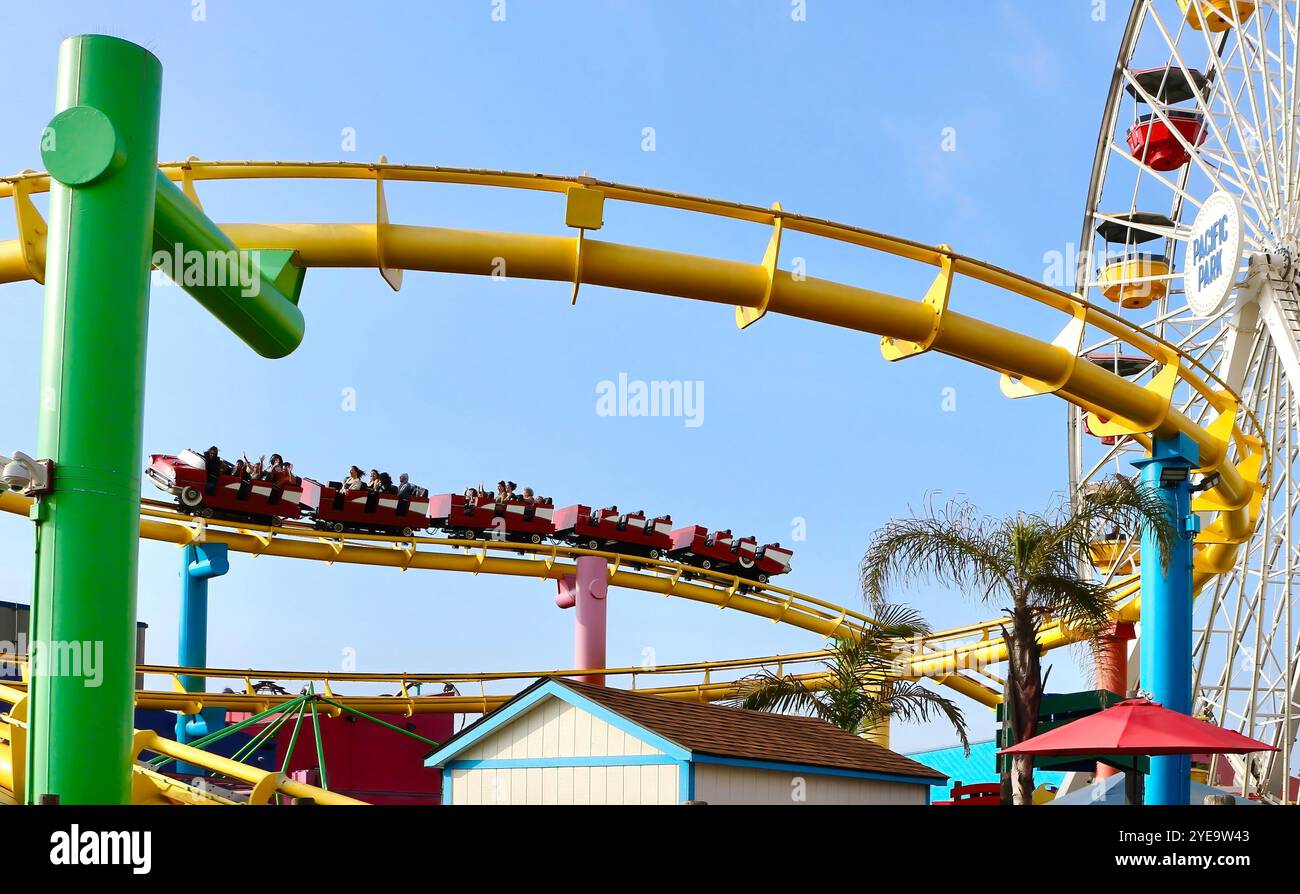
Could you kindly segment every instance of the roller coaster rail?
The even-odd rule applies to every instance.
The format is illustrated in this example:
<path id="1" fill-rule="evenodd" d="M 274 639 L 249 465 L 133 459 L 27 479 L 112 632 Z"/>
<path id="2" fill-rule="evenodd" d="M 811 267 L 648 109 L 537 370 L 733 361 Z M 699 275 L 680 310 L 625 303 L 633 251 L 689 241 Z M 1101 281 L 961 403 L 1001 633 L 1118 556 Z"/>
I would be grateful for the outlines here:
<path id="1" fill-rule="evenodd" d="M 733 304 L 742 329 L 772 311 L 881 335 L 883 356 L 894 361 L 934 349 L 1000 372 L 1002 391 L 1012 398 L 1053 393 L 1098 416 L 1138 443 L 1149 444 L 1149 434 L 1185 433 L 1199 445 L 1203 473 L 1219 472 L 1218 485 L 1200 495 L 1196 509 L 1219 514 L 1197 539 L 1196 587 L 1232 566 L 1237 547 L 1252 534 L 1270 471 L 1258 421 L 1214 372 L 1172 344 L 1079 297 L 950 250 L 786 211 L 576 177 L 378 163 L 189 160 L 159 165 L 198 204 L 197 182 L 278 179 L 372 180 L 376 185 L 376 218 L 367 224 L 223 224 L 222 230 L 242 249 L 291 249 L 304 267 L 372 267 L 381 271 L 424 270 L 487 275 L 496 257 L 510 258 L 510 277 L 570 282 L 574 289 L 591 284 Z M 611 559 L 611 585 L 694 599 L 800 627 L 827 637 L 847 634 L 872 620 L 861 613 L 789 590 L 673 563 L 559 546 L 330 533 L 288 523 L 274 527 L 196 519 L 146 499 L 141 505 L 141 536 L 173 543 L 223 542 L 239 552 L 337 562 L 555 578 L 572 570 L 566 560 L 593 553 Z M 383 183 L 400 181 L 485 186 L 568 194 L 575 190 L 596 190 L 606 199 L 701 213 L 769 226 L 769 247 L 760 265 L 592 240 L 581 227 L 576 237 L 468 231 L 390 224 Z M 921 302 L 813 278 L 798 280 L 779 268 L 780 238 L 785 231 L 824 237 L 939 268 L 933 284 Z M 988 705 L 999 700 L 1000 681 L 977 670 L 1006 657 L 996 619 L 934 634 L 923 641 L 904 676 L 933 678 Z M 1047 342 L 950 310 L 951 284 L 958 275 L 985 283 L 1069 316 L 1059 335 Z M 49 175 L 30 171 L 0 180 L 0 196 L 14 198 L 19 238 L 0 242 L 0 282 L 43 280 L 44 227 L 29 197 L 49 189 Z M 1089 326 L 1138 350 L 1160 371 L 1148 385 L 1138 385 L 1080 358 L 1078 349 Z M 1219 414 L 1210 420 L 1188 418 L 1170 404 L 1179 383 L 1201 395 Z M 1124 618 L 1138 617 L 1136 574 L 1112 581 Z M 1076 641 L 1079 635 L 1050 622 L 1040 636 L 1049 650 Z M 0 508 L 26 515 L 26 500 L 4 494 Z"/>

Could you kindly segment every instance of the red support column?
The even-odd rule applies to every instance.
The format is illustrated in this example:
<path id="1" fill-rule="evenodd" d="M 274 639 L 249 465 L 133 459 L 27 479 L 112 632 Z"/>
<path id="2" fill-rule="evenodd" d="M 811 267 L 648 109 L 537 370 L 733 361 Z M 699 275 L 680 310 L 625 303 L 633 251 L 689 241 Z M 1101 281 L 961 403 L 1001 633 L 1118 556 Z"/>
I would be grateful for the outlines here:
<path id="1" fill-rule="evenodd" d="M 1136 637 L 1133 622 L 1116 622 L 1098 637 L 1098 644 L 1096 684 L 1098 689 L 1107 690 L 1123 697 L 1128 693 L 1128 643 Z M 1122 771 L 1098 761 L 1094 775 L 1098 780 L 1121 774 Z"/>
<path id="2" fill-rule="evenodd" d="M 558 580 L 556 603 L 562 609 L 575 608 L 574 669 L 600 669 L 606 667 L 606 612 L 608 581 L 608 560 L 597 556 L 584 556 L 576 559 L 576 575 L 566 575 Z M 605 685 L 604 674 L 584 674 L 574 678 L 582 682 Z"/>

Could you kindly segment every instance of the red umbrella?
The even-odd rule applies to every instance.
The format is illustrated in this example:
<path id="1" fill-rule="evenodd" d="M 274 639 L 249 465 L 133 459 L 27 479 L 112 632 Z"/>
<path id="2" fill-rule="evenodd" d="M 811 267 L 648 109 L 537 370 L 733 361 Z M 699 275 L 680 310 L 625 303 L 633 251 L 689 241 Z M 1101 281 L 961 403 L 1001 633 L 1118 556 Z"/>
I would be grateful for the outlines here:
<path id="1" fill-rule="evenodd" d="M 1275 747 L 1169 709 L 1143 698 L 1134 698 L 1001 750 L 999 754 L 1027 754 L 1053 756 L 1107 754 L 1139 755 L 1214 754 L 1278 751 Z"/>
<path id="2" fill-rule="evenodd" d="M 1142 800 L 1137 763 L 1138 756 L 1208 753 L 1246 753 L 1260 751 L 1278 751 L 1275 747 L 1169 709 L 1144 698 L 1132 698 L 1002 750 L 999 754 L 1023 754 L 1049 756 L 1092 755 L 1133 755 L 1133 770 L 1125 773 L 1128 804 L 1140 804 Z"/>

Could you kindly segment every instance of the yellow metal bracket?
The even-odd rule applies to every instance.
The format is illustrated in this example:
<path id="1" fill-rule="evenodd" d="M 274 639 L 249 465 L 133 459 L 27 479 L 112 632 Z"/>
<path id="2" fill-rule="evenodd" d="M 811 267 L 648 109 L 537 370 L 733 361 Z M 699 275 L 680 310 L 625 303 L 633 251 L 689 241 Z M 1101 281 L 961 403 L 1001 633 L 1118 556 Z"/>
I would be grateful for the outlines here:
<path id="1" fill-rule="evenodd" d="M 248 796 L 249 805 L 267 804 L 283 782 L 285 781 L 285 777 L 278 773 L 267 773 L 254 784 Z"/>
<path id="2" fill-rule="evenodd" d="M 603 226 L 603 210 L 605 198 L 604 192 L 598 189 L 585 186 L 575 186 L 568 189 L 566 196 L 566 225 L 572 228 L 598 230 Z"/>
<path id="3" fill-rule="evenodd" d="M 953 260 L 951 246 L 941 245 L 937 247 L 941 253 L 938 273 L 922 301 L 933 313 L 930 334 L 920 342 L 916 342 L 884 336 L 881 340 L 881 352 L 886 360 L 895 361 L 928 352 L 942 331 L 943 321 L 948 305 L 953 277 Z"/>
<path id="4" fill-rule="evenodd" d="M 1222 446 L 1217 458 L 1213 463 L 1206 463 L 1203 455 L 1199 470 L 1208 475 L 1221 467 L 1224 463 L 1229 461 L 1228 448 L 1233 443 L 1238 407 L 1238 401 L 1230 391 L 1222 390 L 1215 392 L 1212 404 L 1220 408 L 1219 414 L 1212 423 L 1205 427 L 1206 432 L 1214 441 Z M 1233 506 L 1223 508 L 1238 508 L 1248 502 L 1244 500 Z M 1199 498 L 1209 497 L 1212 491 L 1207 491 L 1200 493 Z M 1249 450 L 1251 445 L 1244 445 Z"/>
<path id="5" fill-rule="evenodd" d="M 847 610 L 843 610 L 840 614 L 830 631 L 826 636 L 829 638 L 834 638 L 837 636 L 840 629 L 845 623 L 847 619 Z"/>
<path id="6" fill-rule="evenodd" d="M 739 577 L 733 579 L 731 586 L 728 589 L 725 597 L 718 607 L 720 610 L 728 608 L 737 592 L 740 585 Z"/>
<path id="7" fill-rule="evenodd" d="M 151 730 L 134 730 L 132 738 L 130 755 L 132 763 L 140 757 L 138 756 L 152 744 L 154 737 L 158 734 Z"/>
<path id="8" fill-rule="evenodd" d="M 771 620 L 773 624 L 781 623 L 784 620 L 793 604 L 793 597 L 787 596 L 778 615 Z"/>
<path id="9" fill-rule="evenodd" d="M 1100 436 L 1123 436 L 1149 433 L 1160 427 L 1168 415 L 1174 390 L 1179 380 L 1179 355 L 1170 349 L 1157 345 L 1157 352 L 1162 355 L 1159 359 L 1162 365 L 1160 370 L 1144 388 L 1158 399 L 1158 411 L 1146 420 L 1133 420 L 1120 417 L 1112 417 L 1104 421 L 1094 415 L 1088 422 L 1088 429 L 1092 434 Z"/>
<path id="10" fill-rule="evenodd" d="M 243 529 L 241 532 L 246 534 L 256 540 L 261 544 L 261 549 L 251 554 L 255 557 L 259 557 L 264 554 L 274 536 L 269 535 L 260 531 L 251 529 Z"/>
<path id="11" fill-rule="evenodd" d="M 602 190 L 583 186 L 576 186 L 567 190 L 565 222 L 567 226 L 579 229 L 575 242 L 575 257 L 571 305 L 576 305 L 583 274 L 583 269 L 585 242 L 585 233 L 588 229 L 597 230 L 603 226 L 603 211 L 605 196 Z"/>
<path id="12" fill-rule="evenodd" d="M 583 274 L 585 241 L 585 229 L 579 229 L 575 242 L 574 270 L 571 299 L 571 306 L 576 305 Z"/>
<path id="13" fill-rule="evenodd" d="M 1086 327 L 1087 305 L 1081 300 L 1072 306 L 1072 318 L 1051 343 L 1069 356 L 1064 372 L 1051 380 L 1042 380 L 1029 377 L 1012 377 L 1004 373 L 1000 378 L 1000 387 L 1006 397 L 1014 399 L 1036 395 L 1057 393 L 1067 384 L 1073 375 L 1078 362 Z"/>
<path id="14" fill-rule="evenodd" d="M 344 546 L 342 535 L 330 537 L 317 538 L 331 549 L 334 557 L 326 561 L 326 565 L 333 565 L 335 560 L 341 553 Z"/>
<path id="15" fill-rule="evenodd" d="M 400 290 L 403 280 L 403 271 L 389 266 L 386 259 L 386 246 L 389 226 L 389 215 L 384 186 L 383 167 L 388 163 L 385 154 L 380 156 L 374 169 L 376 188 L 376 226 L 375 230 L 376 246 L 376 256 L 381 276 L 395 292 Z"/>
<path id="16" fill-rule="evenodd" d="M 186 163 L 181 166 L 181 188 L 184 195 L 188 197 L 195 206 L 202 210 L 203 207 L 194 184 L 192 162 L 200 160 L 195 156 L 192 155 L 186 158 Z"/>
<path id="17" fill-rule="evenodd" d="M 23 262 L 28 272 L 37 284 L 44 284 L 45 253 L 48 230 L 46 223 L 30 199 L 33 181 L 25 178 L 13 182 L 13 196 L 17 222 L 18 241 Z M 33 173 L 28 170 L 22 173 Z"/>
<path id="18" fill-rule="evenodd" d="M 773 291 L 783 233 L 783 216 L 781 202 L 775 202 L 771 205 L 773 213 L 773 231 L 763 257 L 762 263 L 766 276 L 764 292 L 757 307 L 736 306 L 735 311 L 736 323 L 739 329 L 744 329 L 765 316 Z"/>

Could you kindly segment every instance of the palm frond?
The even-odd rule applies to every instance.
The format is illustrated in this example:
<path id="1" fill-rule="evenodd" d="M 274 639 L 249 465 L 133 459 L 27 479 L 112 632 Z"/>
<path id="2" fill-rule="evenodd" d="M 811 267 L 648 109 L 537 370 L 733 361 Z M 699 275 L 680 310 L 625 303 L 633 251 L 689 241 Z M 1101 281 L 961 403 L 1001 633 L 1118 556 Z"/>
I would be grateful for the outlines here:
<path id="1" fill-rule="evenodd" d="M 922 577 L 968 591 L 978 591 L 985 600 L 998 588 L 1008 586 L 1008 564 L 995 528 L 988 519 L 981 519 L 969 504 L 953 500 L 940 509 L 920 518 L 890 520 L 874 537 L 861 563 L 860 578 L 864 598 L 874 611 L 885 604 L 885 593 L 894 582 L 911 583 Z"/>
<path id="2" fill-rule="evenodd" d="M 1044 574 L 1032 580 L 1031 603 L 1038 611 L 1050 614 L 1070 628 L 1083 631 L 1091 638 L 1113 621 L 1116 608 L 1115 600 L 1111 589 L 1098 581 L 1083 579 L 1076 576 L 1061 576 Z"/>
<path id="3" fill-rule="evenodd" d="M 1101 535 L 1108 531 L 1139 537 L 1145 533 L 1151 534 L 1156 541 L 1161 567 L 1166 567 L 1177 533 L 1166 505 L 1155 487 L 1120 475 L 1115 475 L 1091 486 L 1081 493 L 1057 528 L 1050 547 L 1051 551 L 1068 556 L 1071 561 L 1089 561 L 1092 543 Z"/>
<path id="4" fill-rule="evenodd" d="M 905 722 L 927 722 L 933 718 L 943 717 L 951 724 L 963 747 L 966 757 L 970 754 L 967 726 L 963 713 L 956 703 L 915 681 L 900 680 L 893 683 L 881 704 L 884 717 L 896 718 Z"/>
<path id="5" fill-rule="evenodd" d="M 883 641 L 913 638 L 929 634 L 933 629 L 918 609 L 903 603 L 889 603 L 881 602 L 872 607 L 872 616 L 875 624 L 867 628 L 861 636 Z"/>
<path id="6" fill-rule="evenodd" d="M 739 681 L 737 696 L 727 702 L 732 706 L 756 711 L 782 713 L 804 713 L 824 718 L 824 706 L 818 694 L 797 678 L 787 675 L 781 676 L 765 670 Z"/>

